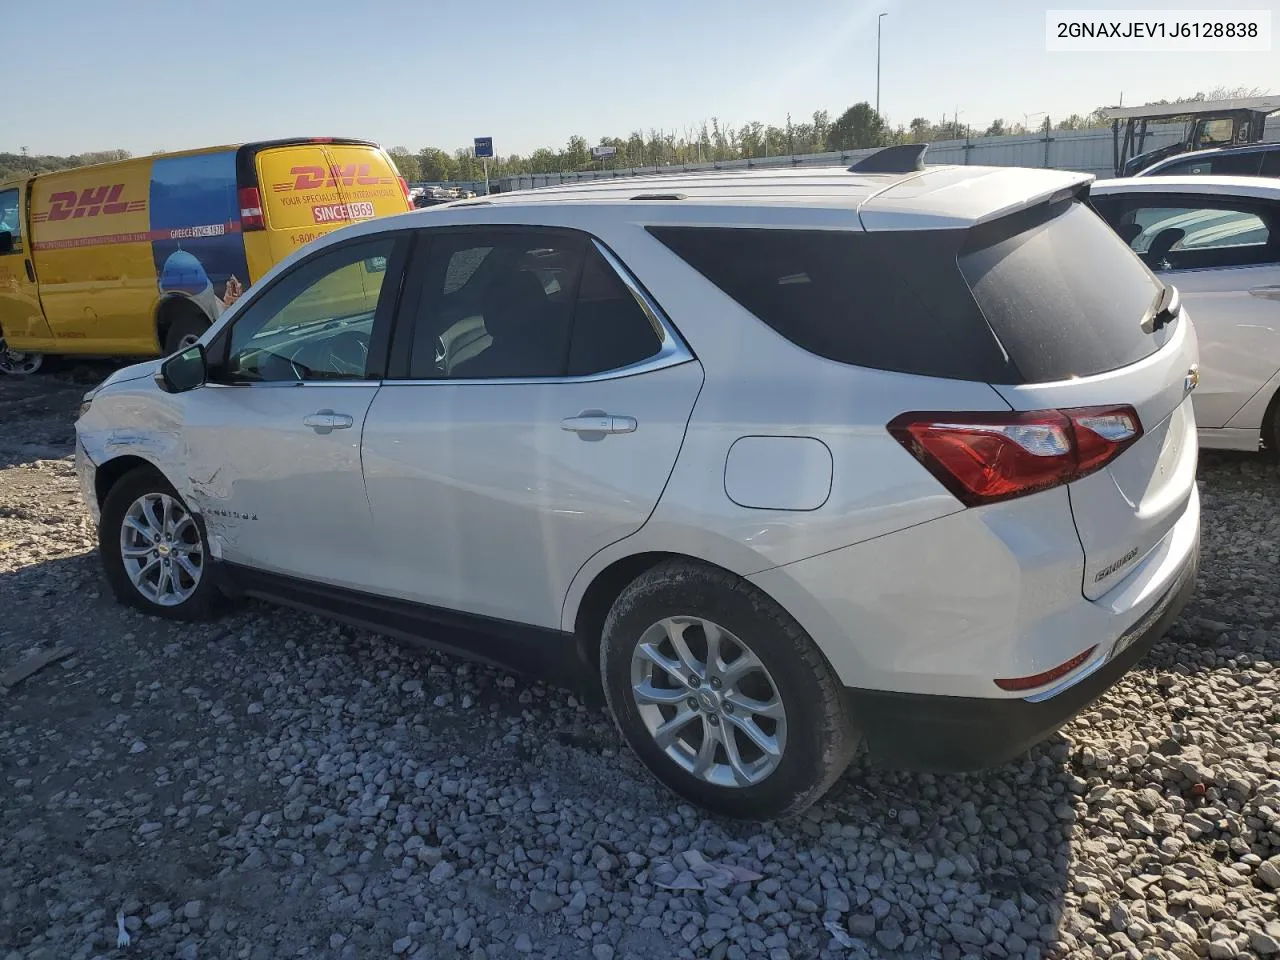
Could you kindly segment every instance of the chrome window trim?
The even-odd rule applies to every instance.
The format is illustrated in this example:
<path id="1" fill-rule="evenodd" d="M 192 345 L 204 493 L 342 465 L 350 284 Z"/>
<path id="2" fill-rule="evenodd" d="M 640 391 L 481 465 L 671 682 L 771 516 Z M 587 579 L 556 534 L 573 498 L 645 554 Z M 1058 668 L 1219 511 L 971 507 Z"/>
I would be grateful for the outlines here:
<path id="1" fill-rule="evenodd" d="M 376 387 L 382 385 L 385 381 L 362 379 L 360 380 L 318 380 L 302 381 L 296 380 L 264 381 L 220 382 L 210 381 L 201 386 L 225 389 L 264 388 L 331 387 Z"/>
<path id="2" fill-rule="evenodd" d="M 425 378 L 387 379 L 381 382 L 384 387 L 404 386 L 473 385 L 485 384 L 518 385 L 587 383 L 618 379 L 643 374 L 693 361 L 695 357 L 656 302 L 646 293 L 622 262 L 599 240 L 592 236 L 591 242 L 625 286 L 659 334 L 660 346 L 654 355 L 632 364 L 588 375 L 547 377 L 475 378 Z"/>

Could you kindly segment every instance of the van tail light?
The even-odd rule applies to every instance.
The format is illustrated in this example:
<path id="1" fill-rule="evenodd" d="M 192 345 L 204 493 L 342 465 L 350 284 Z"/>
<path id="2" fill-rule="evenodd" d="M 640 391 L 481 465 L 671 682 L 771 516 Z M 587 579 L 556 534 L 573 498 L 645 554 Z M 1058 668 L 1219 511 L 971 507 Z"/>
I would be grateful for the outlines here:
<path id="1" fill-rule="evenodd" d="M 265 221 L 259 191 L 256 187 L 242 187 L 238 192 L 240 211 L 241 231 L 245 232 L 265 230 Z"/>
<path id="2" fill-rule="evenodd" d="M 1070 482 L 1103 468 L 1143 434 L 1137 412 L 1130 406 L 1095 407 L 1000 413 L 906 413 L 889 422 L 888 431 L 964 504 L 972 506 L 1014 498 Z"/>
<path id="3" fill-rule="evenodd" d="M 411 204 L 411 200 L 410 191 L 404 176 L 398 176 L 397 179 L 403 195 L 406 202 Z"/>

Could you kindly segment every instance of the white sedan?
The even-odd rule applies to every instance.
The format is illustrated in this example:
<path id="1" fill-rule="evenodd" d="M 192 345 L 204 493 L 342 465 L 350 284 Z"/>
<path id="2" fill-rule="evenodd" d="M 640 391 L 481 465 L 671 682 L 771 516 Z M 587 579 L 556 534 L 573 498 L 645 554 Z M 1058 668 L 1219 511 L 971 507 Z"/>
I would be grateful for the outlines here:
<path id="1" fill-rule="evenodd" d="M 1200 342 L 1200 383 L 1193 399 L 1202 447 L 1254 451 L 1261 444 L 1280 452 L 1280 182 L 1263 178 L 1207 176 L 1160 176 L 1100 181 L 1091 187 L 1092 204 L 1143 261 L 1166 282 L 1176 287 L 1195 322 Z"/>

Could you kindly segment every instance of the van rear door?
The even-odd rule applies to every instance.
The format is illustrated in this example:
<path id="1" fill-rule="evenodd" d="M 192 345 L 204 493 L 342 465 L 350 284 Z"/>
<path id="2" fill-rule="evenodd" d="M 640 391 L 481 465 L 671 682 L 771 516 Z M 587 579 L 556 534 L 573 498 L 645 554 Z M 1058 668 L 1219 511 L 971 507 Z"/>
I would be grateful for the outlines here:
<path id="1" fill-rule="evenodd" d="M 377 146 L 354 143 L 311 142 L 267 147 L 258 150 L 255 160 L 259 194 L 272 263 L 279 261 L 301 246 L 348 223 L 410 209 L 390 158 Z"/>

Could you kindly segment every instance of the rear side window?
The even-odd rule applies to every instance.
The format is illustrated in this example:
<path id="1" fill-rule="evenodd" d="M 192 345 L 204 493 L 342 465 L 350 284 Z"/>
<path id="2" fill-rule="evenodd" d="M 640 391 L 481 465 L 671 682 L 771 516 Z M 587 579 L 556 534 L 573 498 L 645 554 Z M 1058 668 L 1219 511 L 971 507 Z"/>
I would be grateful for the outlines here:
<path id="1" fill-rule="evenodd" d="M 1093 211 L 1079 202 L 1047 206 L 971 230 L 958 265 L 988 323 L 1028 382 L 1042 382 L 1097 374 L 1134 363 L 1156 351 L 1171 334 L 1170 326 L 1148 335 L 1140 325 L 1155 305 L 1164 286 Z"/>
<path id="2" fill-rule="evenodd" d="M 1169 333 L 1143 334 L 1141 325 L 1163 286 L 1093 212 L 1077 202 L 1054 204 L 970 230 L 860 232 L 651 227 L 650 232 L 753 314 L 796 345 L 831 360 L 878 369 L 953 379 L 1009 384 L 1043 382 L 1095 374 L 1134 363 L 1158 349 Z"/>
<path id="3" fill-rule="evenodd" d="M 1217 155 L 1179 161 L 1160 168 L 1152 174 L 1158 176 L 1181 175 L 1215 175 L 1258 176 L 1263 154 L 1255 151 L 1241 153 Z"/>
<path id="4" fill-rule="evenodd" d="M 1271 177 L 1280 177 L 1280 148 L 1265 152 L 1261 170 L 1261 175 Z"/>
<path id="5" fill-rule="evenodd" d="M 651 233 L 732 298 L 792 343 L 827 359 L 872 368 L 955 379 L 1005 382 L 1014 374 L 958 274 L 955 261 L 962 233 L 941 231 L 869 235 L 861 232 L 713 228 L 649 227 Z"/>

